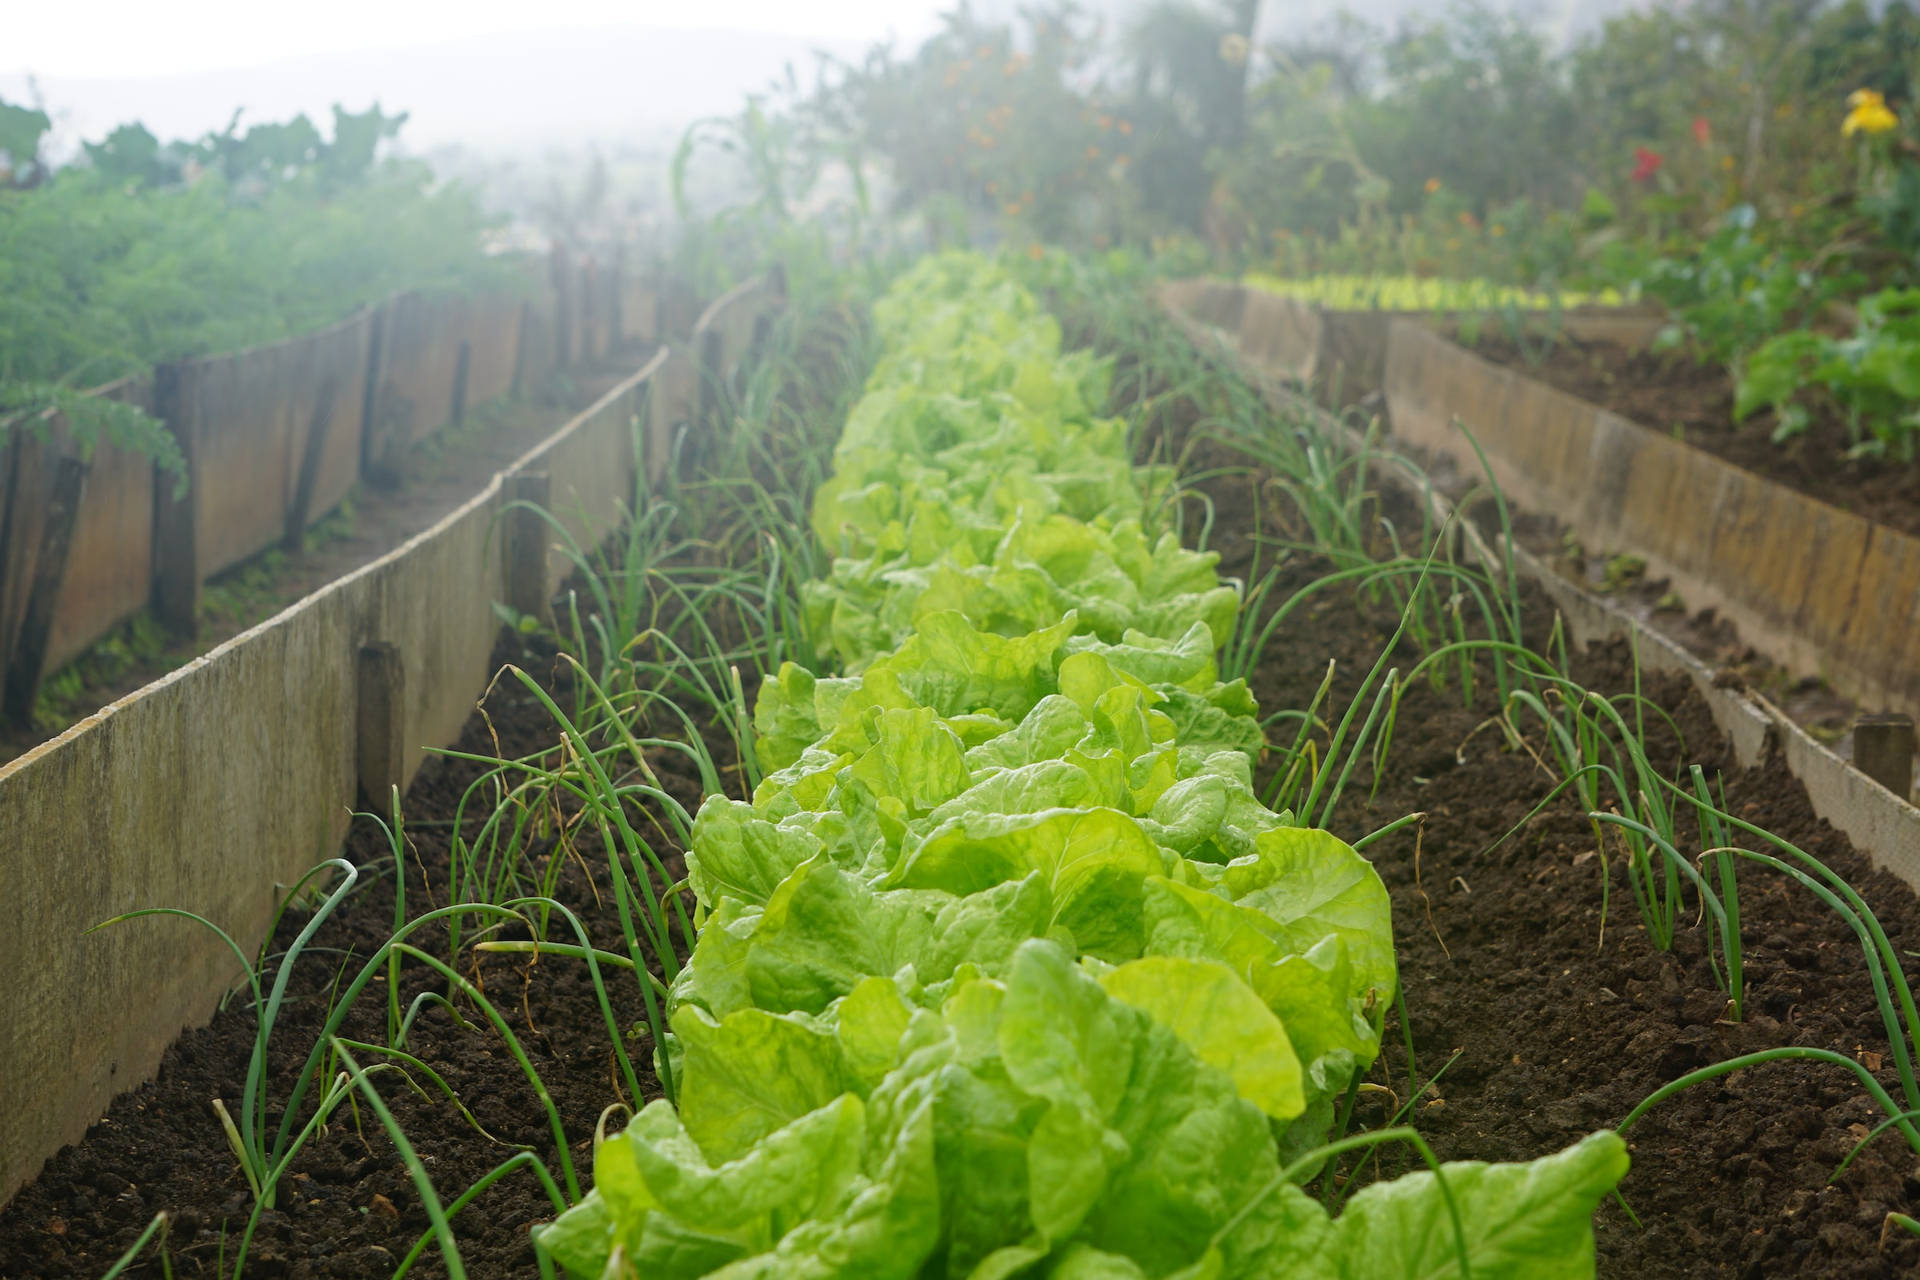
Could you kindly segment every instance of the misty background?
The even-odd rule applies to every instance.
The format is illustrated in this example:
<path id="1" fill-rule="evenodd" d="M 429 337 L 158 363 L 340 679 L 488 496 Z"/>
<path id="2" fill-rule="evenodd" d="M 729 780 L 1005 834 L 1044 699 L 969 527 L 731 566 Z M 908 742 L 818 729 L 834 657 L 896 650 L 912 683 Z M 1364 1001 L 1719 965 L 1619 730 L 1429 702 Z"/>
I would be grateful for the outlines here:
<path id="1" fill-rule="evenodd" d="M 856 64 L 878 43 L 904 56 L 941 29 L 941 14 L 956 6 L 931 0 L 717 0 L 697 5 L 559 0 L 543 5 L 348 0 L 321 8 L 285 7 L 277 11 L 220 0 L 164 6 L 115 3 L 40 7 L 9 17 L 9 41 L 0 54 L 0 100 L 38 107 L 53 121 L 42 152 L 54 164 L 68 163 L 119 126 L 137 121 L 162 140 L 193 139 L 224 130 L 238 111 L 241 127 L 305 116 L 324 123 L 333 107 L 408 113 L 393 151 L 429 160 L 436 173 L 475 185 L 493 209 L 522 220 L 559 185 L 579 182 L 598 158 L 631 216 L 644 217 L 664 202 L 665 168 L 682 134 L 694 120 L 736 112 L 746 97 L 794 75 L 805 86 L 822 56 Z M 1355 0 L 1336 6 L 1300 0 L 1268 0 L 1261 10 L 1257 42 L 1311 33 L 1342 12 L 1379 27 L 1440 16 L 1420 0 Z M 1489 7 L 1524 16 L 1551 38 L 1565 44 L 1634 4 L 1629 0 L 1504 0 Z M 1147 7 L 1147 0 L 1109 0 L 1082 5 L 1082 12 L 1118 32 Z M 980 22 L 1012 21 L 1021 7 L 1017 0 L 976 0 L 967 7 Z"/>

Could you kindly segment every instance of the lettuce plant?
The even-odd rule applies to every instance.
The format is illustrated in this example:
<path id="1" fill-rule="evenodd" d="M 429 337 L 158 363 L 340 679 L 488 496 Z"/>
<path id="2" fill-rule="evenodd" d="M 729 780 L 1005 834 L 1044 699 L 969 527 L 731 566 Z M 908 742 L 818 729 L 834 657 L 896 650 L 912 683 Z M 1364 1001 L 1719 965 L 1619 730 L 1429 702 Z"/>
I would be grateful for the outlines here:
<path id="1" fill-rule="evenodd" d="M 1337 1101 L 1374 1059 L 1397 981 L 1387 892 L 1370 864 L 1341 840 L 1264 806 L 1251 788 L 1259 712 L 1243 681 L 1222 682 L 1214 654 L 1232 627 L 1240 593 L 1203 557 L 1147 530 L 1167 475 L 1129 466 L 1124 424 L 1097 419 L 1106 370 L 1085 354 L 1061 355 L 1058 327 L 1029 295 L 979 258 L 952 254 L 923 261 L 874 310 L 884 350 L 813 508 L 815 532 L 840 558 L 806 596 L 842 674 L 785 666 L 763 685 L 754 717 L 762 779 L 747 802 L 712 796 L 697 815 L 687 861 L 699 939 L 671 986 L 671 1035 L 655 1048 L 678 1091 L 595 1145 L 595 1191 L 535 1236 L 540 1252 L 575 1276 L 961 1278 L 1591 1276 L 1591 1209 L 1626 1169 L 1624 1145 L 1609 1132 L 1530 1165 L 1451 1164 L 1358 1191 L 1336 1221 L 1298 1185 L 1322 1160 Z"/>

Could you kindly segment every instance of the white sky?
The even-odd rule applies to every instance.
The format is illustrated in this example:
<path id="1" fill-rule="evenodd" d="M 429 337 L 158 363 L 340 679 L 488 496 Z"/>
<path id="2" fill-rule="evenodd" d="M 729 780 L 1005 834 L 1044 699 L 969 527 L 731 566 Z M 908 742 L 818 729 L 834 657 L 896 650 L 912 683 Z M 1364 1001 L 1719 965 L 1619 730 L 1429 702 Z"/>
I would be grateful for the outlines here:
<path id="1" fill-rule="evenodd" d="M 942 5 L 935 0 L 543 0 L 309 0 L 67 0 L 66 4 L 8 0 L 0 72 L 25 72 L 60 79 L 140 77 L 257 66 L 308 55 L 399 48 L 517 32 L 617 27 L 726 28 L 798 35 L 833 41 L 915 40 L 931 31 Z"/>
<path id="2" fill-rule="evenodd" d="M 815 49 L 854 58 L 881 40 L 909 50 L 937 28 L 943 0 L 68 0 L 64 3 L 0 0 L 0 100 L 44 103 L 55 121 L 46 154 L 61 161 L 120 123 L 138 119 L 164 140 L 222 129 L 237 106 L 248 125 L 306 113 L 325 128 L 333 102 L 356 111 L 374 103 L 412 113 L 402 141 L 412 149 L 454 143 L 498 150 L 556 141 L 582 142 L 680 130 L 693 117 L 733 110 L 792 64 L 805 76 Z"/>

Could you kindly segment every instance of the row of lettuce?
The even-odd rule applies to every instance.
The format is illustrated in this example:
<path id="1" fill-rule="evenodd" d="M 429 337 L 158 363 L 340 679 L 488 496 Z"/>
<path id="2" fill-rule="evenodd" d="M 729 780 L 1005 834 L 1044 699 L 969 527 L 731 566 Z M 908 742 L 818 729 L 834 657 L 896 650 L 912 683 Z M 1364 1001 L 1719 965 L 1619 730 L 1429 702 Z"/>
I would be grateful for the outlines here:
<path id="1" fill-rule="evenodd" d="M 1591 1211 L 1628 1163 L 1611 1132 L 1527 1165 L 1452 1164 L 1359 1190 L 1336 1219 L 1303 1190 L 1350 1084 L 1374 1061 L 1397 982 L 1387 892 L 1371 865 L 1340 840 L 1263 807 L 1251 784 L 1263 734 L 1246 685 L 1219 681 L 1213 656 L 1233 626 L 1239 593 L 1171 532 L 1153 533 L 1173 476 L 1131 465 L 1125 423 L 1097 417 L 1109 370 L 1088 352 L 1061 353 L 1059 326 L 1015 280 L 977 256 L 944 254 L 918 264 L 873 309 L 885 351 L 848 423 L 814 510 L 815 533 L 840 555 L 806 596 L 807 616 L 844 674 L 820 677 L 789 664 L 763 686 L 754 715 L 765 779 L 748 803 L 712 796 L 700 811 L 687 864 L 701 923 L 696 949 L 673 983 L 672 1035 L 657 1056 L 677 1100 L 654 1102 L 596 1147 L 594 1192 L 535 1238 L 572 1276 L 961 1278 L 1592 1276 Z"/>

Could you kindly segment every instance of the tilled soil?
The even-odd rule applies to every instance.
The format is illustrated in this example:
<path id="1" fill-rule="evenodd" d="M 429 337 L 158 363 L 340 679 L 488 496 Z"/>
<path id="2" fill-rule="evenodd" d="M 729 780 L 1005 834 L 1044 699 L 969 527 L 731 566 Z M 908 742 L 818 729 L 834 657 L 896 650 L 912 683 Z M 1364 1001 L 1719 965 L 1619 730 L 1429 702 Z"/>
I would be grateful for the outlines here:
<path id="1" fill-rule="evenodd" d="M 0 1277 L 99 1277 L 161 1209 L 172 1215 L 168 1247 L 175 1276 L 229 1275 L 253 1200 L 210 1105 L 223 1097 L 236 1117 L 255 1034 L 254 1018 L 237 997 L 205 1027 L 186 1033 L 167 1054 L 156 1080 L 121 1097 L 81 1144 L 63 1149 L 0 1214 Z M 362 1104 L 356 1113 L 344 1106 L 295 1160 L 274 1209 L 264 1213 L 248 1254 L 247 1277 L 389 1277 L 429 1224 L 418 1193 L 373 1113 Z M 536 1152 L 564 1193 L 567 1179 L 547 1113 L 503 1039 L 468 1007 L 467 1026 L 436 1006 L 420 1014 L 405 1049 L 439 1073 L 485 1133 L 480 1133 L 416 1070 L 413 1091 L 396 1071 L 373 1077 L 444 1200 L 449 1202 L 524 1145 Z M 460 968 L 500 1010 L 551 1096 L 581 1190 L 590 1186 L 594 1125 L 609 1104 L 639 1105 L 623 1088 L 603 1016 L 583 963 L 554 957 L 484 956 L 464 948 Z M 393 934 L 393 881 L 387 836 L 363 819 L 353 827 L 344 856 L 362 866 L 365 884 L 323 927 L 296 971 L 270 1050 L 273 1106 L 280 1105 L 325 1022 L 337 972 L 352 975 Z M 430 758 L 405 797 L 409 918 L 446 904 L 454 815 L 480 764 Z M 526 1276 L 536 1273 L 526 1228 L 556 1212 L 533 1174 L 523 1169 L 506 1177 L 454 1220 L 470 1277 Z M 514 679 L 502 679 L 467 726 L 455 750 L 508 759 L 551 747 L 559 735 L 544 707 Z M 601 843 L 583 830 L 562 853 L 556 897 L 581 914 L 600 947 L 624 953 Z M 646 1098 L 658 1096 L 641 998 L 631 976 L 605 970 L 608 988 L 626 1043 Z M 342 1033 L 346 1038 L 385 1044 L 387 1003 L 384 974 L 360 997 Z M 668 792 L 691 812 L 700 801 L 700 779 L 683 752 L 658 751 L 649 760 Z M 544 677 L 557 670 L 550 650 L 504 641 L 494 657 Z M 413 962 L 403 972 L 403 1011 L 418 992 L 446 986 L 429 968 Z M 412 939 L 444 960 L 447 934 L 430 924 Z M 429 1245 L 412 1275 L 445 1275 L 436 1247 Z M 529 865 L 536 872 L 556 853 L 551 834 L 534 845 Z M 274 938 L 276 952 L 293 938 L 307 918 L 291 915 Z M 682 874 L 681 851 L 655 842 L 672 876 Z M 470 838 L 491 805 L 474 803 L 462 826 Z M 157 1262 L 126 1273 L 159 1277 Z"/>
<path id="2" fill-rule="evenodd" d="M 1559 801 L 1500 848 L 1491 848 L 1551 787 L 1528 753 L 1503 750 L 1485 681 L 1475 706 L 1423 685 L 1408 690 L 1377 792 L 1355 783 L 1332 825 L 1352 839 L 1416 809 L 1428 815 L 1421 831 L 1384 838 L 1368 850 L 1393 894 L 1396 936 L 1420 1083 L 1454 1059 L 1412 1115 L 1444 1159 L 1530 1159 L 1619 1121 L 1658 1085 L 1715 1060 L 1778 1044 L 1818 1045 L 1858 1057 L 1895 1086 L 1859 946 L 1845 925 L 1804 892 L 1755 867 L 1741 877 L 1750 990 L 1747 1020 L 1733 1024 L 1707 963 L 1704 930 L 1687 920 L 1671 954 L 1648 946 L 1616 856 L 1597 857 L 1592 828 L 1571 802 Z M 1782 1062 L 1707 1083 L 1657 1108 L 1630 1132 L 1635 1167 L 1621 1190 L 1644 1226 L 1610 1203 L 1598 1215 L 1602 1277 L 1890 1277 L 1920 1270 L 1920 1239 L 1882 1229 L 1888 1211 L 1920 1208 L 1912 1153 L 1884 1135 L 1835 1182 L 1828 1176 L 1878 1114 L 1855 1078 L 1829 1066 Z M 254 1023 L 238 1003 L 180 1040 L 154 1082 L 123 1096 L 82 1145 L 66 1149 L 0 1213 L 0 1278 L 99 1276 L 161 1208 L 174 1216 L 169 1246 L 175 1275 L 229 1273 L 250 1197 L 209 1105 L 240 1094 Z M 342 1110 L 295 1162 L 279 1207 L 264 1217 L 245 1274 L 266 1277 L 388 1276 L 427 1225 L 413 1186 L 370 1112 Z M 379 1085 L 444 1198 L 451 1198 L 526 1143 L 565 1186 L 558 1145 L 532 1089 L 496 1031 L 427 1011 L 407 1047 L 440 1072 L 491 1140 L 416 1076 L 425 1098 L 388 1072 Z M 499 1007 L 551 1093 L 579 1183 L 589 1183 L 592 1129 L 605 1107 L 627 1099 L 583 965 L 467 953 L 460 962 Z M 1811 812 L 1800 786 L 1778 766 L 1734 769 L 1704 707 L 1681 682 L 1650 680 L 1647 691 L 1675 713 L 1688 759 L 1722 771 L 1734 811 L 1799 843 L 1857 884 L 1898 948 L 1920 947 L 1920 904 L 1907 886 L 1877 872 Z M 1394 631 L 1391 612 L 1331 593 L 1296 613 L 1255 671 L 1254 688 L 1266 708 L 1306 706 L 1333 657 L 1338 710 Z M 294 984 L 272 1055 L 277 1100 L 318 1032 L 343 950 L 364 958 L 392 932 L 392 879 L 364 889 L 323 930 Z M 537 1182 L 521 1170 L 455 1219 L 471 1276 L 533 1275 L 527 1227 L 553 1213 Z M 425 769 L 407 797 L 410 914 L 444 903 L 453 812 L 478 767 L 444 760 Z M 533 698 L 503 680 L 468 727 L 460 749 L 510 757 L 551 745 L 555 729 Z M 584 837 L 561 863 L 559 897 L 579 910 L 600 947 L 620 948 L 599 845 Z M 1228 477 L 1212 483 L 1223 572 L 1245 574 L 1253 551 L 1250 482 Z M 1626 655 L 1607 649 L 1576 661 L 1575 677 L 1609 692 L 1631 685 Z M 386 1007 L 378 985 L 354 1008 L 349 1035 L 382 1042 Z M 1397 1023 L 1373 1079 L 1407 1097 L 1408 1067 Z M 661 753 L 653 765 L 689 809 L 700 787 L 677 753 Z M 376 869 L 387 848 L 381 832 L 358 826 L 347 855 Z M 623 1028 L 642 1020 L 636 986 L 610 973 Z M 1321 577 L 1327 564 L 1304 556 L 1285 566 L 1289 589 Z M 515 646 L 497 656 L 551 676 L 551 654 Z M 645 1034 L 627 1041 L 646 1095 L 654 1091 Z M 417 964 L 404 975 L 405 997 L 441 984 Z M 1357 1120 L 1381 1124 L 1391 1108 L 1367 1094 Z M 1655 748 L 1678 764 L 1682 744 L 1659 730 Z M 445 1274 L 432 1247 L 412 1274 Z M 1612 877 L 1609 911 L 1602 926 L 1602 875 Z M 445 935 L 427 929 L 424 943 L 441 954 Z M 1551 621 L 1535 597 L 1530 625 Z"/>
<path id="3" fill-rule="evenodd" d="M 1487 721 L 1496 709 L 1484 694 L 1471 709 L 1423 683 L 1408 690 L 1393 736 L 1390 763 L 1370 801 L 1356 780 L 1331 825 L 1351 841 L 1412 811 L 1425 812 L 1424 830 L 1387 836 L 1367 850 L 1392 893 L 1398 954 L 1421 1083 L 1458 1053 L 1411 1117 L 1442 1159 L 1524 1160 L 1552 1152 L 1599 1128 L 1617 1126 L 1644 1097 L 1690 1070 L 1781 1044 L 1819 1046 L 1859 1058 L 1897 1098 L 1899 1088 L 1859 942 L 1840 918 L 1786 878 L 1748 863 L 1739 872 L 1748 990 L 1745 1021 L 1733 1023 L 1707 958 L 1708 926 L 1687 918 L 1670 953 L 1649 946 L 1615 845 L 1602 865 L 1591 826 L 1571 800 L 1560 800 L 1496 849 L 1555 783 L 1526 751 L 1508 751 Z M 1834 1065 L 1776 1061 L 1698 1086 L 1657 1107 L 1629 1131 L 1634 1167 L 1620 1190 L 1644 1228 L 1611 1202 L 1597 1214 L 1601 1277 L 1878 1277 L 1920 1274 L 1920 1240 L 1884 1225 L 1888 1211 L 1920 1211 L 1916 1157 L 1894 1133 L 1883 1134 L 1833 1183 L 1828 1180 L 1854 1144 L 1885 1117 L 1852 1074 Z M 1648 678 L 1644 690 L 1673 713 L 1686 747 L 1648 719 L 1658 756 L 1723 772 L 1731 811 L 1813 853 L 1861 891 L 1903 957 L 1920 949 L 1920 902 L 1907 884 L 1875 869 L 1841 835 L 1813 815 L 1803 789 L 1781 763 L 1739 770 L 1703 703 L 1681 677 Z M 1306 706 L 1333 656 L 1340 663 L 1331 714 L 1336 715 L 1397 626 L 1393 612 L 1332 593 L 1274 640 L 1251 682 L 1263 708 Z M 1213 484 L 1223 572 L 1244 574 L 1250 562 L 1248 486 Z M 1632 688 L 1631 656 L 1620 646 L 1576 659 L 1574 675 L 1584 686 L 1615 694 Z M 1406 1057 L 1396 1025 L 1373 1079 L 1408 1097 Z M 1291 590 L 1322 576 L 1328 565 L 1310 560 L 1287 568 Z M 1551 624 L 1549 606 L 1529 592 L 1529 627 Z M 1383 1124 L 1389 1108 L 1362 1103 L 1359 1121 Z M 1404 670 L 1422 655 L 1404 640 L 1393 664 Z"/>
<path id="4" fill-rule="evenodd" d="M 1770 439 L 1778 421 L 1770 409 L 1761 409 L 1739 424 L 1733 420 L 1734 386 L 1724 367 L 1698 363 L 1683 351 L 1657 353 L 1603 341 L 1586 341 L 1563 335 L 1536 364 L 1503 335 L 1482 334 L 1473 349 L 1478 355 L 1608 409 L 1655 431 L 1670 433 L 1733 464 L 1879 524 L 1920 536 L 1920 465 L 1866 457 L 1850 460 L 1844 455 L 1853 444 L 1843 409 L 1829 398 L 1809 391 L 1803 401 L 1811 416 L 1808 430 L 1777 445 Z"/>

